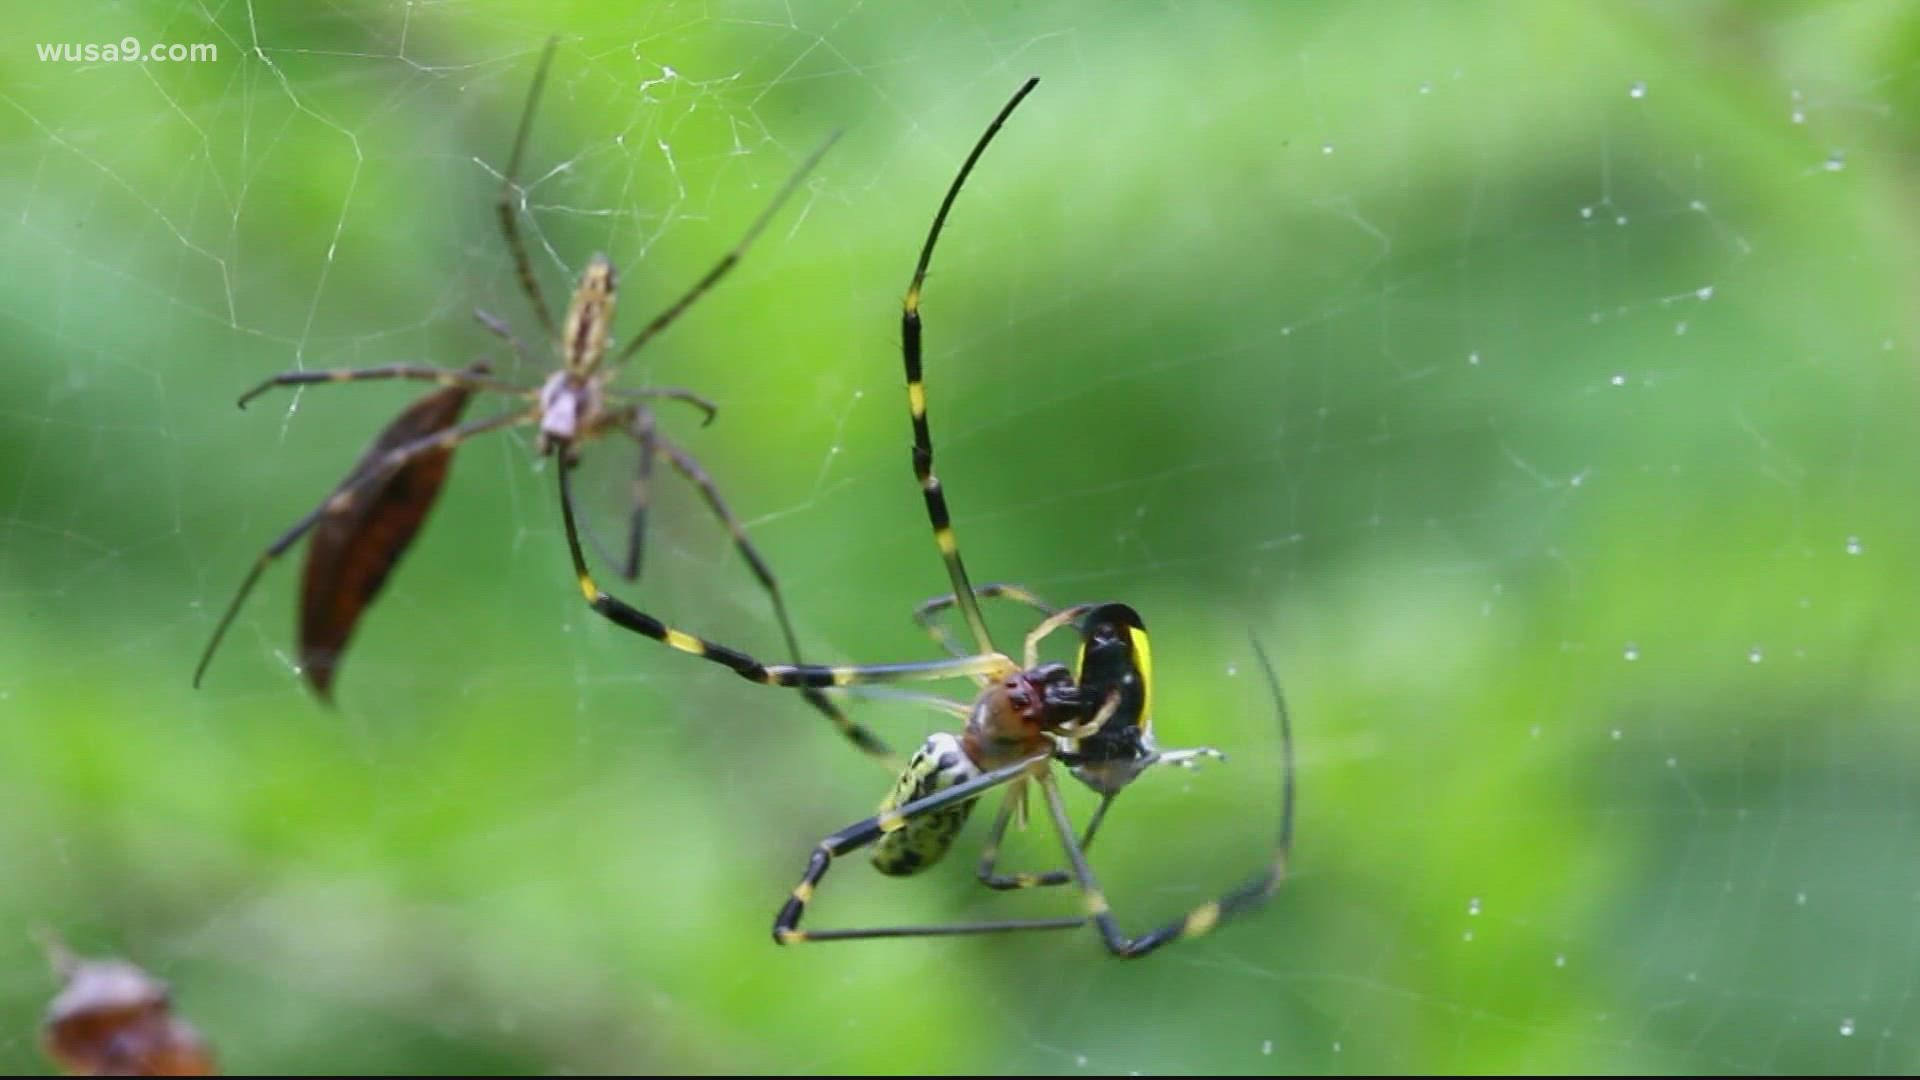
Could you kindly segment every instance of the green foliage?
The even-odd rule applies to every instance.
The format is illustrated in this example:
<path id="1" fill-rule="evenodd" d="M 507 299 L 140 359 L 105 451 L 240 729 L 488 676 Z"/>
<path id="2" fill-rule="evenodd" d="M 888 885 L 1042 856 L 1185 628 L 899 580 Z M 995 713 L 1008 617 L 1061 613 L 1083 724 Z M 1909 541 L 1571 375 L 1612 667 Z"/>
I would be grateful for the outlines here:
<path id="1" fill-rule="evenodd" d="M 22 17 L 0 70 L 0 862 L 0 1069 L 41 1069 L 32 1031 L 52 988 L 29 932 L 52 926 L 82 952 L 123 954 L 173 981 L 181 1009 L 240 1071 L 1914 1071 L 1914 1013 L 1916 596 L 1915 19 L 1905 7 L 763 4 L 736 0 L 555 13 L 549 4 L 65 6 Z M 478 304 L 534 333 L 489 206 L 538 49 L 550 31 L 564 38 L 529 153 L 529 234 L 550 300 L 597 249 L 620 266 L 628 332 L 709 265 L 828 130 L 848 135 L 734 277 L 636 362 L 629 381 L 693 386 L 723 406 L 712 429 L 670 413 L 778 569 L 811 659 L 885 662 L 933 656 L 906 612 L 945 586 L 910 475 L 897 350 L 898 301 L 941 189 L 991 113 L 1027 73 L 1044 79 L 964 193 L 927 288 L 929 410 L 962 545 L 977 580 L 1017 579 L 1056 601 L 1126 599 L 1153 628 L 1162 741 L 1221 746 L 1227 764 L 1144 780 L 1116 806 L 1094 860 L 1129 927 L 1170 916 L 1259 865 L 1279 796 L 1278 751 L 1245 631 L 1266 641 L 1290 693 L 1302 772 L 1296 875 L 1270 909 L 1136 965 L 1108 960 L 1092 934 L 775 948 L 766 929 L 820 835 L 871 812 L 889 782 L 803 706 L 605 625 L 578 602 L 544 471 L 510 438 L 463 449 L 440 508 L 362 626 L 328 712 L 291 670 L 296 564 L 271 572 L 197 694 L 187 676 L 220 608 L 260 545 L 313 505 L 416 387 L 324 387 L 233 410 L 239 391 L 281 368 L 505 357 L 467 315 Z M 667 491 L 644 580 L 622 593 L 704 634 L 778 655 L 765 601 L 690 491 Z M 951 865 L 902 883 L 851 860 L 830 876 L 810 916 L 819 926 L 1063 913 L 1069 897 L 986 895 L 969 877 L 972 825 Z M 41 64 L 31 44 L 125 37 L 220 45 L 211 64 Z M 940 718 L 878 698 L 856 712 L 906 751 Z M 588 471 L 611 535 L 631 456 L 604 445 Z M 1054 864 L 1038 828 L 1009 845 L 1014 869 Z"/>

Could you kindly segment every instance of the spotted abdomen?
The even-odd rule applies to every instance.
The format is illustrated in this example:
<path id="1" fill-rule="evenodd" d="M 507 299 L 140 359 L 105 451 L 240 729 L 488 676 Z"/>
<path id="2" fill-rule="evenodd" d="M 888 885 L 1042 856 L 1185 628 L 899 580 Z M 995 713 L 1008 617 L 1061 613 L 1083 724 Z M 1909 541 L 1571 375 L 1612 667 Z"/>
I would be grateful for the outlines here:
<path id="1" fill-rule="evenodd" d="M 978 800 L 969 800 L 903 821 L 897 828 L 884 834 L 873 848 L 871 860 L 876 869 L 891 876 L 908 876 L 932 866 L 944 856 Z M 964 752 L 957 736 L 947 733 L 935 733 L 924 742 L 881 805 L 882 817 L 907 805 L 975 778 L 980 772 Z"/>

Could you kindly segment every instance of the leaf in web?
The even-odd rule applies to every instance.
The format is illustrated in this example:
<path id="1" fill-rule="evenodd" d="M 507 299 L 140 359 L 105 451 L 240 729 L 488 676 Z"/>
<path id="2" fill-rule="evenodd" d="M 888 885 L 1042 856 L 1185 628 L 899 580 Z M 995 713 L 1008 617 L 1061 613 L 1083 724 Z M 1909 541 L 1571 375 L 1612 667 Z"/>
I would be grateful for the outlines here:
<path id="1" fill-rule="evenodd" d="M 303 578 L 299 625 L 299 650 L 302 671 L 321 699 L 331 699 L 331 683 L 357 622 L 417 535 L 441 491 L 450 467 L 453 449 L 425 451 L 383 477 L 370 479 L 343 509 L 325 512 L 309 540 Z M 416 399 L 377 437 L 341 486 L 360 480 L 386 453 L 457 423 L 472 392 L 464 387 L 446 387 Z M 485 371 L 485 364 L 474 364 L 469 371 Z"/>
<path id="2" fill-rule="evenodd" d="M 134 965 L 117 959 L 84 959 L 74 955 L 50 933 L 44 937 L 50 960 L 63 985 L 48 1009 L 42 1031 L 43 1048 L 65 1073 L 84 1076 L 107 1075 L 199 1076 L 217 1073 L 213 1052 L 193 1026 L 172 1014 L 170 986 Z"/>

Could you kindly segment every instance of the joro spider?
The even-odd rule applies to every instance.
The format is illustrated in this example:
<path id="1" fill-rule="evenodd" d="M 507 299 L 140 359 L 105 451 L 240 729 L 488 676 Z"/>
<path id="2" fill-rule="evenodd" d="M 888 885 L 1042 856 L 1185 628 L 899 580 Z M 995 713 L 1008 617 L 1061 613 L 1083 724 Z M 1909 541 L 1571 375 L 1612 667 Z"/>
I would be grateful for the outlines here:
<path id="1" fill-rule="evenodd" d="M 767 685 L 820 688 L 969 677 L 980 687 L 972 704 L 936 697 L 914 697 L 966 722 L 960 733 L 939 732 L 926 739 L 886 797 L 878 814 L 829 835 L 812 852 L 803 876 L 774 919 L 776 943 L 1067 929 L 1094 923 L 1112 954 L 1141 957 L 1172 941 L 1198 936 L 1271 896 L 1284 879 L 1291 842 L 1294 788 L 1290 724 L 1277 679 L 1258 641 L 1252 642 L 1275 700 L 1284 764 L 1279 832 L 1271 861 L 1242 884 L 1137 937 L 1123 933 L 1085 856 L 1115 796 L 1154 765 L 1191 765 L 1220 753 L 1211 747 L 1162 751 L 1151 727 L 1151 663 L 1147 633 L 1138 612 L 1124 603 L 1086 603 L 1056 609 L 1017 585 L 970 586 L 941 485 L 936 479 L 922 374 L 920 293 L 942 226 L 969 173 L 1012 112 L 1038 82 L 1030 78 L 1008 101 L 967 156 L 934 217 L 903 304 L 902 347 L 914 440 L 912 460 L 936 541 L 954 592 L 923 604 L 914 615 L 953 655 L 941 660 L 862 666 L 768 665 L 743 652 L 671 627 L 599 589 L 583 557 L 565 466 L 557 470 L 561 510 L 580 589 L 594 609 L 628 629 Z M 1007 789 L 982 850 L 977 876 L 989 888 L 1010 889 L 1075 884 L 1084 899 L 1086 915 L 938 925 L 802 930 L 799 926 L 816 889 L 835 858 L 871 846 L 874 867 L 891 877 L 916 874 L 942 859 L 981 796 L 1002 787 Z M 1029 784 L 1038 785 L 1069 869 L 1037 874 L 999 874 L 998 847 L 1016 812 L 1024 808 Z M 1022 603 L 1044 615 L 1026 638 L 1020 664 L 995 647 L 981 613 L 979 600 L 996 597 Z M 1051 765 L 1056 761 L 1101 797 L 1085 833 L 1077 838 Z M 1071 624 L 1081 637 L 1075 666 L 1039 662 L 1039 647 L 1047 636 Z M 933 621 L 937 612 L 957 606 L 975 645 L 970 653 Z"/>
<path id="2" fill-rule="evenodd" d="M 649 400 L 675 400 L 695 406 L 710 424 L 717 408 L 698 394 L 682 388 L 614 389 L 610 384 L 621 366 L 677 319 L 732 269 L 839 136 L 837 132 L 809 154 L 731 249 L 698 280 L 610 356 L 616 287 L 615 268 L 604 254 L 594 254 L 583 271 L 562 323 L 555 324 L 518 228 L 517 215 L 525 197 L 516 181 L 536 110 L 558 43 L 555 37 L 547 42 L 525 103 L 496 202 L 498 220 L 523 290 L 543 331 L 554 342 L 558 367 L 539 385 L 521 385 L 488 377 L 478 368 L 459 370 L 404 363 L 369 368 L 286 372 L 268 378 L 239 397 L 240 407 L 275 387 L 397 379 L 429 382 L 469 392 L 489 391 L 526 402 L 522 408 L 444 428 L 374 453 L 320 504 L 269 545 L 256 560 L 217 625 L 193 676 L 197 687 L 218 646 L 263 571 L 323 519 L 347 514 L 360 498 L 381 498 L 380 484 L 428 455 L 445 455 L 475 435 L 537 423 L 536 451 L 571 466 L 585 443 L 607 435 L 629 436 L 639 447 L 639 460 L 621 576 L 632 581 L 639 575 L 651 474 L 660 455 L 699 491 L 768 595 L 790 655 L 799 663 L 800 652 L 775 576 L 699 461 L 658 429 Z M 816 687 L 804 687 L 804 697 L 865 753 L 891 761 L 887 746 L 863 726 L 852 721 Z M 478 309 L 474 314 L 483 327 L 507 343 L 523 364 L 535 366 L 528 349 L 502 319 Z"/>

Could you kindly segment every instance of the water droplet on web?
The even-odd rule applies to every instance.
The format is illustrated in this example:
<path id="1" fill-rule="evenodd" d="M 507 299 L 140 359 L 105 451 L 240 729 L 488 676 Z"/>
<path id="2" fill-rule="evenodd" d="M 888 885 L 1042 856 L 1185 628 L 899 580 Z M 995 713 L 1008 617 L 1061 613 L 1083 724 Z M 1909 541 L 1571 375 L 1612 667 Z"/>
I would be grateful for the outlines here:
<path id="1" fill-rule="evenodd" d="M 1709 300 L 1713 297 L 1715 289 L 1714 286 L 1709 285 L 1698 288 L 1695 294 L 1697 298 L 1703 301 Z"/>
<path id="2" fill-rule="evenodd" d="M 1623 657 L 1625 661 L 1632 662 L 1637 661 L 1640 657 L 1640 651 L 1636 644 L 1628 643 L 1623 650 Z"/>
<path id="3" fill-rule="evenodd" d="M 1265 1056 L 1271 1056 L 1273 1049 L 1273 1042 L 1269 1039 L 1262 1042 L 1261 1052 Z"/>
<path id="4" fill-rule="evenodd" d="M 1468 907 L 1468 914 L 1471 916 L 1478 916 L 1481 911 L 1481 900 L 1477 896 L 1470 899 Z"/>
<path id="5" fill-rule="evenodd" d="M 1226 674 L 1230 677 L 1235 677 L 1238 673 L 1238 667 L 1237 663 L 1229 663 L 1226 668 Z"/>
<path id="6" fill-rule="evenodd" d="M 1323 144 L 1321 151 L 1324 156 L 1328 156 L 1334 153 L 1334 144 L 1330 142 Z"/>
<path id="7" fill-rule="evenodd" d="M 1614 223 L 1618 226 L 1624 226 L 1628 224 L 1628 217 L 1623 214 L 1615 216 Z"/>
<path id="8" fill-rule="evenodd" d="M 1862 554 L 1864 549 L 1861 540 L 1856 536 L 1848 536 L 1846 543 L 1846 549 L 1847 554 L 1856 556 Z"/>
<path id="9" fill-rule="evenodd" d="M 1646 96 L 1647 90 L 1647 84 L 1643 81 L 1636 81 L 1629 87 L 1629 96 L 1633 99 L 1642 99 Z"/>
<path id="10" fill-rule="evenodd" d="M 1467 359 L 1469 364 L 1476 366 L 1481 363 L 1481 356 L 1477 351 L 1470 352 Z"/>
<path id="11" fill-rule="evenodd" d="M 1806 117 L 1804 110 L 1796 108 L 1791 112 L 1790 117 L 1791 123 L 1798 125 L 1805 123 Z"/>
<path id="12" fill-rule="evenodd" d="M 1751 664 L 1758 664 L 1762 662 L 1764 658 L 1763 650 L 1757 646 L 1749 650 L 1748 659 Z"/>
<path id="13" fill-rule="evenodd" d="M 1853 1018 L 1845 1018 L 1840 1022 L 1839 1034 L 1844 1037 L 1851 1037 L 1855 1031 L 1855 1026 Z"/>
<path id="14" fill-rule="evenodd" d="M 1418 88 L 1418 92 L 1423 95 L 1431 94 L 1433 88 L 1431 82 L 1422 82 Z"/>
<path id="15" fill-rule="evenodd" d="M 1624 386 L 1626 381 L 1624 374 L 1614 374 L 1609 381 L 1612 386 Z"/>
<path id="16" fill-rule="evenodd" d="M 1830 172 L 1838 172 L 1845 169 L 1845 157 L 1842 151 L 1836 150 L 1827 157 L 1821 165 L 1824 170 Z"/>

